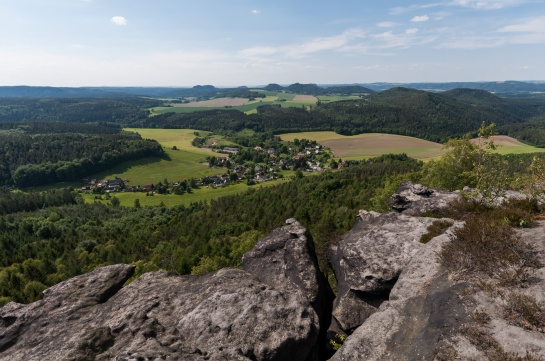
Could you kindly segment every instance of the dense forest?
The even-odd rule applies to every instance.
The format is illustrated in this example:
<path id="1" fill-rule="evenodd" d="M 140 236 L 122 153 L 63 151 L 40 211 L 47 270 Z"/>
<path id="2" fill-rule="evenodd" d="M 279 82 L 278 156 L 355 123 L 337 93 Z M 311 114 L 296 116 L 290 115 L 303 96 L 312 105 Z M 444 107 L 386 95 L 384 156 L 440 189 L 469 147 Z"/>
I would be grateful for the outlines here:
<path id="1" fill-rule="evenodd" d="M 124 98 L 4 98 L 0 98 L 0 122 L 39 121 L 55 121 L 78 122 L 83 123 L 87 122 L 116 123 L 126 124 L 147 118 L 149 114 L 148 108 L 155 106 L 161 105 L 162 101 L 151 99 L 134 97 Z"/>
<path id="2" fill-rule="evenodd" d="M 28 302 L 37 299 L 44 288 L 65 279 L 102 265 L 125 262 L 138 264 L 139 271 L 161 268 L 181 274 L 207 272 L 223 266 L 237 266 L 243 253 L 251 248 L 258 239 L 274 228 L 281 226 L 287 218 L 295 217 L 309 228 L 314 236 L 322 267 L 327 270 L 325 252 L 327 245 L 351 228 L 359 209 L 378 207 L 377 189 L 383 187 L 385 178 L 419 171 L 421 162 L 400 155 L 383 157 L 355 164 L 341 172 L 327 172 L 317 176 L 301 178 L 263 191 L 252 189 L 240 195 L 222 198 L 208 204 L 200 203 L 185 207 L 158 207 L 128 208 L 97 204 L 81 204 L 74 193 L 61 192 L 42 195 L 33 192 L 26 201 L 27 206 L 16 206 L 19 196 L 4 192 L 0 193 L 3 214 L 0 219 L 0 303 L 9 301 Z M 45 199 L 50 199 L 44 209 Z"/>
<path id="3" fill-rule="evenodd" d="M 109 168 L 124 161 L 152 156 L 163 156 L 164 152 L 160 144 L 153 140 L 145 140 L 135 133 L 124 132 L 118 127 L 84 124 L 40 122 L 30 123 L 0 124 L 0 184 L 9 185 L 13 184 L 22 187 L 36 186 L 55 182 L 76 180 L 95 172 Z"/>

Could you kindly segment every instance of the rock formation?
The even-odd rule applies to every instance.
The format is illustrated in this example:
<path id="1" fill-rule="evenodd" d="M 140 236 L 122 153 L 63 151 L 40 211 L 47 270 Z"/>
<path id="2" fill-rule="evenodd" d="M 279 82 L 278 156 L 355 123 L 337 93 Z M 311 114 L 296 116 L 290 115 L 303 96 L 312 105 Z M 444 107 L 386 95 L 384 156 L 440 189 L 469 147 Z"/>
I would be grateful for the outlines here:
<path id="1" fill-rule="evenodd" d="M 502 284 L 502 280 L 490 281 L 483 279 L 459 278 L 449 272 L 438 257 L 444 247 L 452 242 L 455 229 L 464 225 L 456 221 L 445 233 L 435 237 L 425 245 L 410 244 L 411 231 L 415 239 L 422 231 L 419 224 L 421 218 L 407 216 L 437 211 L 459 194 L 426 189 L 422 186 L 406 183 L 392 199 L 393 210 L 400 212 L 381 215 L 370 212 L 360 212 L 361 221 L 330 251 L 338 282 L 339 298 L 335 301 L 334 318 L 340 318 L 339 325 L 347 327 L 353 324 L 343 324 L 343 320 L 355 314 L 364 322 L 348 336 L 331 361 L 384 360 L 540 360 L 545 359 L 545 335 L 542 328 L 523 320 L 517 325 L 505 314 L 510 294 L 528 296 L 538 303 L 531 305 L 536 313 L 534 323 L 545 325 L 545 268 L 535 269 L 521 285 Z M 538 221 L 538 227 L 516 230 L 518 237 L 527 241 L 542 255 L 545 251 L 545 221 Z M 392 287 L 390 293 L 377 308 L 369 311 L 368 292 L 377 277 L 381 282 L 392 279 L 387 285 Z M 397 244 L 394 235 L 397 230 L 403 235 Z M 389 253 L 385 251 L 390 243 L 394 245 Z M 364 268 L 371 263 L 375 265 L 368 270 Z M 344 307 L 353 307 L 353 313 Z M 389 275 L 398 274 L 397 280 Z M 391 239 L 386 238 L 389 230 Z"/>
<path id="2" fill-rule="evenodd" d="M 337 279 L 338 296 L 334 304 L 333 317 L 343 331 L 350 332 L 364 322 L 371 314 L 375 312 L 382 302 L 388 300 L 390 292 L 404 268 L 423 246 L 419 241 L 421 236 L 427 232 L 427 227 L 433 223 L 434 219 L 419 217 L 412 217 L 396 213 L 382 214 L 375 212 L 360 211 L 359 220 L 352 230 L 347 233 L 338 244 L 330 248 L 328 257 Z"/>
<path id="3" fill-rule="evenodd" d="M 133 265 L 116 265 L 95 270 L 88 274 L 73 278 L 47 290 L 42 300 L 29 305 L 11 303 L 0 309 L 0 360 L 158 360 L 304 360 L 314 353 L 319 331 L 319 320 L 308 300 L 298 294 L 275 290 L 243 270 L 225 269 L 202 277 L 174 276 L 162 271 L 145 274 L 127 286 L 121 287 L 133 272 Z"/>
<path id="4" fill-rule="evenodd" d="M 334 296 L 326 279 L 320 271 L 312 239 L 307 229 L 300 223 L 294 219 L 287 219 L 286 226 L 274 230 L 266 237 L 258 242 L 251 251 L 243 255 L 242 264 L 243 269 L 253 274 L 262 282 L 275 289 L 287 292 L 296 292 L 309 301 L 320 319 L 320 327 L 321 333 L 319 344 L 323 346 L 327 344 L 325 340 L 327 330 L 329 326 L 331 317 L 331 309 Z M 317 350 L 323 354 L 325 350 Z"/>
<path id="5" fill-rule="evenodd" d="M 417 216 L 429 212 L 433 212 L 445 207 L 453 200 L 459 197 L 458 193 L 453 192 L 449 192 L 432 189 L 420 184 L 415 184 L 411 182 L 405 182 L 400 185 L 397 193 L 391 196 L 390 201 L 390 207 L 395 211 L 409 215 Z"/>

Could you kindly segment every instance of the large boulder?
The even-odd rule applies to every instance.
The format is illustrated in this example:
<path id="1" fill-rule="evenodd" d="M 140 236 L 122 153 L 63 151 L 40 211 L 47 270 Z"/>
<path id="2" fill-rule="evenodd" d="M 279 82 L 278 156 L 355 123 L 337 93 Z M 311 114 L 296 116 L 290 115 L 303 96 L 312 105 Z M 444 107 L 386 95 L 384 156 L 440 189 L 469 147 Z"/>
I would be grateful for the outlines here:
<path id="1" fill-rule="evenodd" d="M 390 206 L 392 210 L 409 215 L 413 215 L 417 216 L 422 214 L 435 212 L 443 208 L 447 207 L 450 202 L 458 198 L 459 194 L 455 192 L 448 192 L 435 189 L 431 189 L 423 185 L 410 182 L 403 182 L 400 186 L 397 193 L 391 196 L 390 201 Z"/>
<path id="2" fill-rule="evenodd" d="M 164 360 L 304 360 L 313 353 L 319 330 L 318 319 L 308 300 L 298 294 L 273 289 L 249 273 L 242 270 L 226 269 L 201 277 L 171 275 L 164 271 L 148 273 L 126 286 L 122 287 L 135 268 L 126 264 L 102 268 L 64 282 L 46 291 L 42 300 L 26 305 L 11 303 L 0 309 L 0 360 Z"/>
<path id="3" fill-rule="evenodd" d="M 458 295 L 464 290 L 463 284 L 456 284 L 449 280 L 446 270 L 440 265 L 437 255 L 443 243 L 450 241 L 449 235 L 442 235 L 435 238 L 419 251 L 405 267 L 390 294 L 389 301 L 385 302 L 359 327 L 346 340 L 340 349 L 331 360 L 336 361 L 377 360 L 434 360 L 444 341 L 450 339 L 459 333 L 461 327 L 468 318 L 464 307 Z"/>
<path id="4" fill-rule="evenodd" d="M 331 311 L 334 295 L 323 273 L 320 271 L 311 235 L 303 225 L 294 219 L 288 219 L 285 226 L 274 230 L 266 237 L 257 242 L 253 249 L 243 255 L 242 268 L 256 276 L 260 281 L 275 289 L 290 293 L 297 293 L 309 301 L 319 317 L 321 334 L 319 344 L 325 346 L 325 336 L 331 320 Z M 325 350 L 317 350 L 319 354 L 323 355 Z M 317 354 L 316 358 L 324 358 Z"/>
<path id="5" fill-rule="evenodd" d="M 391 291 L 403 269 L 424 245 L 420 241 L 420 237 L 427 232 L 427 227 L 433 223 L 434 219 L 421 217 L 412 217 L 392 212 L 387 214 L 382 214 L 375 212 L 360 211 L 358 223 L 344 236 L 338 244 L 331 247 L 327 253 L 337 281 L 338 295 L 334 303 L 333 317 L 343 332 L 350 332 L 359 326 L 385 301 L 389 299 Z"/>

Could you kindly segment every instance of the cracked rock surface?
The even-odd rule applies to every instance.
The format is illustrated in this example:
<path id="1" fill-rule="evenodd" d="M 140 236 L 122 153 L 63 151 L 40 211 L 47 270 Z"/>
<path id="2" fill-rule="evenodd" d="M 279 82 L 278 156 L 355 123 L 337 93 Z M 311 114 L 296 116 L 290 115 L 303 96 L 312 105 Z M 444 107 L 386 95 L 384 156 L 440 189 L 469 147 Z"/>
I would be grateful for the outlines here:
<path id="1" fill-rule="evenodd" d="M 90 273 L 70 279 L 47 290 L 43 299 L 28 305 L 11 303 L 0 309 L 0 360 L 128 360 L 304 360 L 312 353 L 319 331 L 318 318 L 308 300 L 298 294 L 274 289 L 243 270 L 225 269 L 201 277 L 169 275 L 166 271 L 147 273 L 127 286 L 121 287 L 134 271 L 134 265 L 116 265 L 97 269 Z"/>

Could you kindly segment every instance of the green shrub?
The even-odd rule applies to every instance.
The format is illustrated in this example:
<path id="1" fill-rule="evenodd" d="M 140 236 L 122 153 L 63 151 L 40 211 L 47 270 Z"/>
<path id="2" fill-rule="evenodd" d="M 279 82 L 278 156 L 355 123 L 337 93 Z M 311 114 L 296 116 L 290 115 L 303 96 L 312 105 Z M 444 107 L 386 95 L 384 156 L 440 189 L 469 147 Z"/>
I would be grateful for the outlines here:
<path id="1" fill-rule="evenodd" d="M 453 225 L 453 222 L 452 222 L 448 220 L 436 220 L 438 221 L 434 221 L 431 225 L 427 227 L 427 233 L 423 234 L 420 239 L 421 244 L 422 243 L 427 243 L 432 239 L 444 233 L 447 229 Z"/>
<path id="2" fill-rule="evenodd" d="M 475 215 L 467 220 L 464 226 L 455 230 L 451 242 L 444 247 L 439 256 L 443 265 L 453 272 L 471 277 L 483 275 L 505 282 L 517 282 L 523 279 L 530 268 L 541 268 L 541 263 L 534 248 L 517 238 L 509 223 L 494 212 L 486 212 Z"/>
<path id="3" fill-rule="evenodd" d="M 507 304 L 505 307 L 505 315 L 507 320 L 511 323 L 517 326 L 536 331 L 537 330 L 543 332 L 545 325 L 545 311 L 541 305 L 536 300 L 536 299 L 530 296 L 518 293 L 510 293 L 507 298 Z"/>

